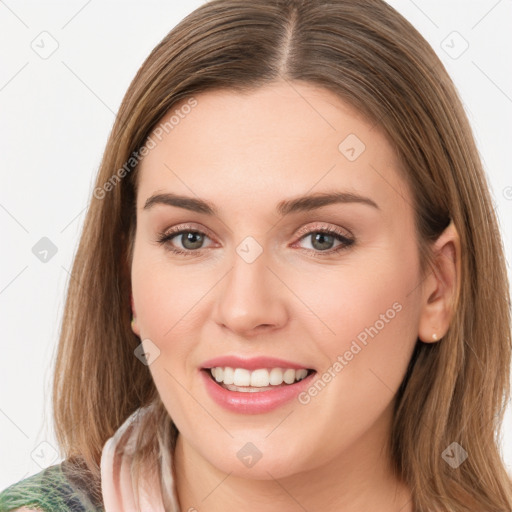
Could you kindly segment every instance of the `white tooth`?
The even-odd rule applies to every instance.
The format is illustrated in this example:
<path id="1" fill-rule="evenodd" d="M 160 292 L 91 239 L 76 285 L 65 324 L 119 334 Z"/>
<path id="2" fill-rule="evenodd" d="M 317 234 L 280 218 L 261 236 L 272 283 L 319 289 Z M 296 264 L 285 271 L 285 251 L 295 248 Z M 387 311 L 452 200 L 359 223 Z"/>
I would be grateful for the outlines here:
<path id="1" fill-rule="evenodd" d="M 266 387 L 262 387 L 240 386 L 240 387 L 233 385 L 224 385 L 225 388 L 231 391 L 234 391 L 252 393 L 266 391 L 271 390 L 273 386 Z"/>
<path id="2" fill-rule="evenodd" d="M 282 384 L 283 380 L 283 371 L 279 368 L 272 368 L 270 372 L 269 377 L 269 381 L 270 385 L 278 385 Z"/>
<path id="3" fill-rule="evenodd" d="M 223 379 L 223 368 L 221 367 L 216 367 L 215 370 L 215 379 L 217 382 L 221 382 Z"/>
<path id="4" fill-rule="evenodd" d="M 283 379 L 286 384 L 291 384 L 295 382 L 295 370 L 293 369 L 286 369 L 283 375 Z"/>
<path id="5" fill-rule="evenodd" d="M 300 380 L 304 379 L 307 375 L 307 373 L 308 373 L 306 369 L 299 369 L 301 370 L 296 370 L 295 375 L 296 380 Z"/>
<path id="6" fill-rule="evenodd" d="M 251 379 L 249 370 L 240 368 L 236 368 L 234 371 L 233 382 L 234 385 L 239 386 L 249 386 L 250 384 L 250 379 Z"/>
<path id="7" fill-rule="evenodd" d="M 250 378 L 250 385 L 256 387 L 264 387 L 269 385 L 269 372 L 265 369 L 258 369 L 253 371 L 252 372 Z"/>
<path id="8" fill-rule="evenodd" d="M 273 386 L 278 386 L 283 383 L 292 384 L 305 378 L 308 372 L 305 368 L 300 370 L 275 368 L 269 369 L 259 369 L 252 371 L 243 368 L 221 367 L 215 367 L 210 369 L 211 374 L 217 382 L 221 382 L 231 387 L 262 388 L 267 388 Z"/>
<path id="9" fill-rule="evenodd" d="M 233 384 L 234 380 L 234 369 L 230 367 L 225 367 L 224 370 L 224 375 L 223 382 L 226 384 Z"/>

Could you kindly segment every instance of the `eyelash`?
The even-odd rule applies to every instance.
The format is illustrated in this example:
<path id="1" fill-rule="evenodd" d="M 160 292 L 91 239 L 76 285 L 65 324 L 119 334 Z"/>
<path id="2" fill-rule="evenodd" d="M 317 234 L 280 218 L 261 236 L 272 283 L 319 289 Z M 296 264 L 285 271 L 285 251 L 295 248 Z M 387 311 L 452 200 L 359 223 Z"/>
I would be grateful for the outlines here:
<path id="1" fill-rule="evenodd" d="M 324 251 L 320 251 L 312 249 L 302 249 L 316 257 L 321 257 L 329 256 L 347 249 L 355 243 L 355 240 L 346 236 L 343 232 L 335 228 L 320 227 L 304 231 L 300 231 L 297 236 L 299 236 L 299 241 L 313 234 L 319 233 L 334 236 L 338 241 L 342 242 L 338 247 Z M 193 250 L 184 250 L 170 246 L 169 242 L 174 238 L 185 233 L 192 233 L 208 236 L 208 234 L 190 226 L 184 225 L 159 234 L 156 242 L 162 245 L 168 245 L 167 249 L 173 253 L 178 255 L 191 256 L 198 256 L 205 248 Z"/>

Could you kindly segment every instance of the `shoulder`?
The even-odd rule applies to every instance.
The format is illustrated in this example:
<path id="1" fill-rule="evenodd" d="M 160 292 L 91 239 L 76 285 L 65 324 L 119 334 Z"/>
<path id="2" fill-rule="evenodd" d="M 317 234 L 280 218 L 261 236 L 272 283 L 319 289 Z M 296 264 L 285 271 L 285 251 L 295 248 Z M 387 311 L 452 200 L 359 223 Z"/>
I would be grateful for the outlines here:
<path id="1" fill-rule="evenodd" d="M 0 492 L 0 512 L 28 512 L 32 511 L 43 512 L 52 512 L 56 511 L 63 512 L 71 511 L 76 512 L 103 512 L 103 508 L 87 493 L 87 487 L 82 480 L 81 485 L 77 485 L 77 481 L 70 478 L 66 472 L 68 465 L 67 460 L 63 462 L 46 468 L 40 472 L 14 484 Z"/>

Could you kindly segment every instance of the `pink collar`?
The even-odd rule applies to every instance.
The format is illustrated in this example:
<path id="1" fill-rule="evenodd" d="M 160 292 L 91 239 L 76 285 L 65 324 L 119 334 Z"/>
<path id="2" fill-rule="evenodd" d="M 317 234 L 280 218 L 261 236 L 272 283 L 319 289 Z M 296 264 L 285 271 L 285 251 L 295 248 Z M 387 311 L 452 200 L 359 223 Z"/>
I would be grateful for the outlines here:
<path id="1" fill-rule="evenodd" d="M 174 476 L 171 480 L 173 484 L 172 494 L 174 503 L 170 510 L 165 510 L 159 485 L 159 465 L 157 461 L 151 470 L 144 472 L 144 479 L 136 490 L 133 484 L 130 471 L 132 454 L 135 447 L 134 442 L 139 424 L 137 420 L 140 414 L 144 414 L 148 408 L 136 410 L 119 428 L 111 438 L 107 440 L 103 448 L 100 465 L 101 471 L 101 486 L 105 512 L 179 512 L 178 500 L 174 486 Z M 128 437 L 122 455 L 117 449 L 119 442 L 124 439 L 125 433 Z M 140 505 L 137 505 L 137 493 L 139 497 Z"/>

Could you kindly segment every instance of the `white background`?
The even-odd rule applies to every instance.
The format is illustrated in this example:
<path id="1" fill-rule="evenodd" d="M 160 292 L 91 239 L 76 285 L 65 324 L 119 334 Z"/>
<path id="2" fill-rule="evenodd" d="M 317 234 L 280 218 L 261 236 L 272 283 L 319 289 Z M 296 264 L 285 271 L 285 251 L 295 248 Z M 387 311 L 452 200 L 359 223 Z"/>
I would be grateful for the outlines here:
<path id="1" fill-rule="evenodd" d="M 0 306 L 2 337 L 2 356 L 0 360 L 0 489 L 60 461 L 54 451 L 55 442 L 51 418 L 51 376 L 66 289 L 87 203 L 108 135 L 124 93 L 142 62 L 157 43 L 187 14 L 202 4 L 200 0 L 120 2 L 92 0 L 49 2 L 0 0 L 0 114 L 1 156 L 0 221 L 1 230 Z M 432 1 L 391 0 L 391 4 L 416 26 L 438 53 L 458 87 L 473 128 L 489 179 L 501 224 L 509 267 L 512 260 L 512 175 L 508 166 L 512 119 L 511 29 L 512 0 Z M 43 237 L 48 237 L 57 247 L 56 255 L 44 264 L 33 254 L 32 247 Z M 512 472 L 512 414 L 509 406 L 504 427 L 503 451 L 508 470 Z M 44 60 L 33 49 L 45 37 L 45 49 L 58 44 L 57 50 Z M 470 47 L 458 58 L 454 58 L 464 47 L 464 39 Z"/>

